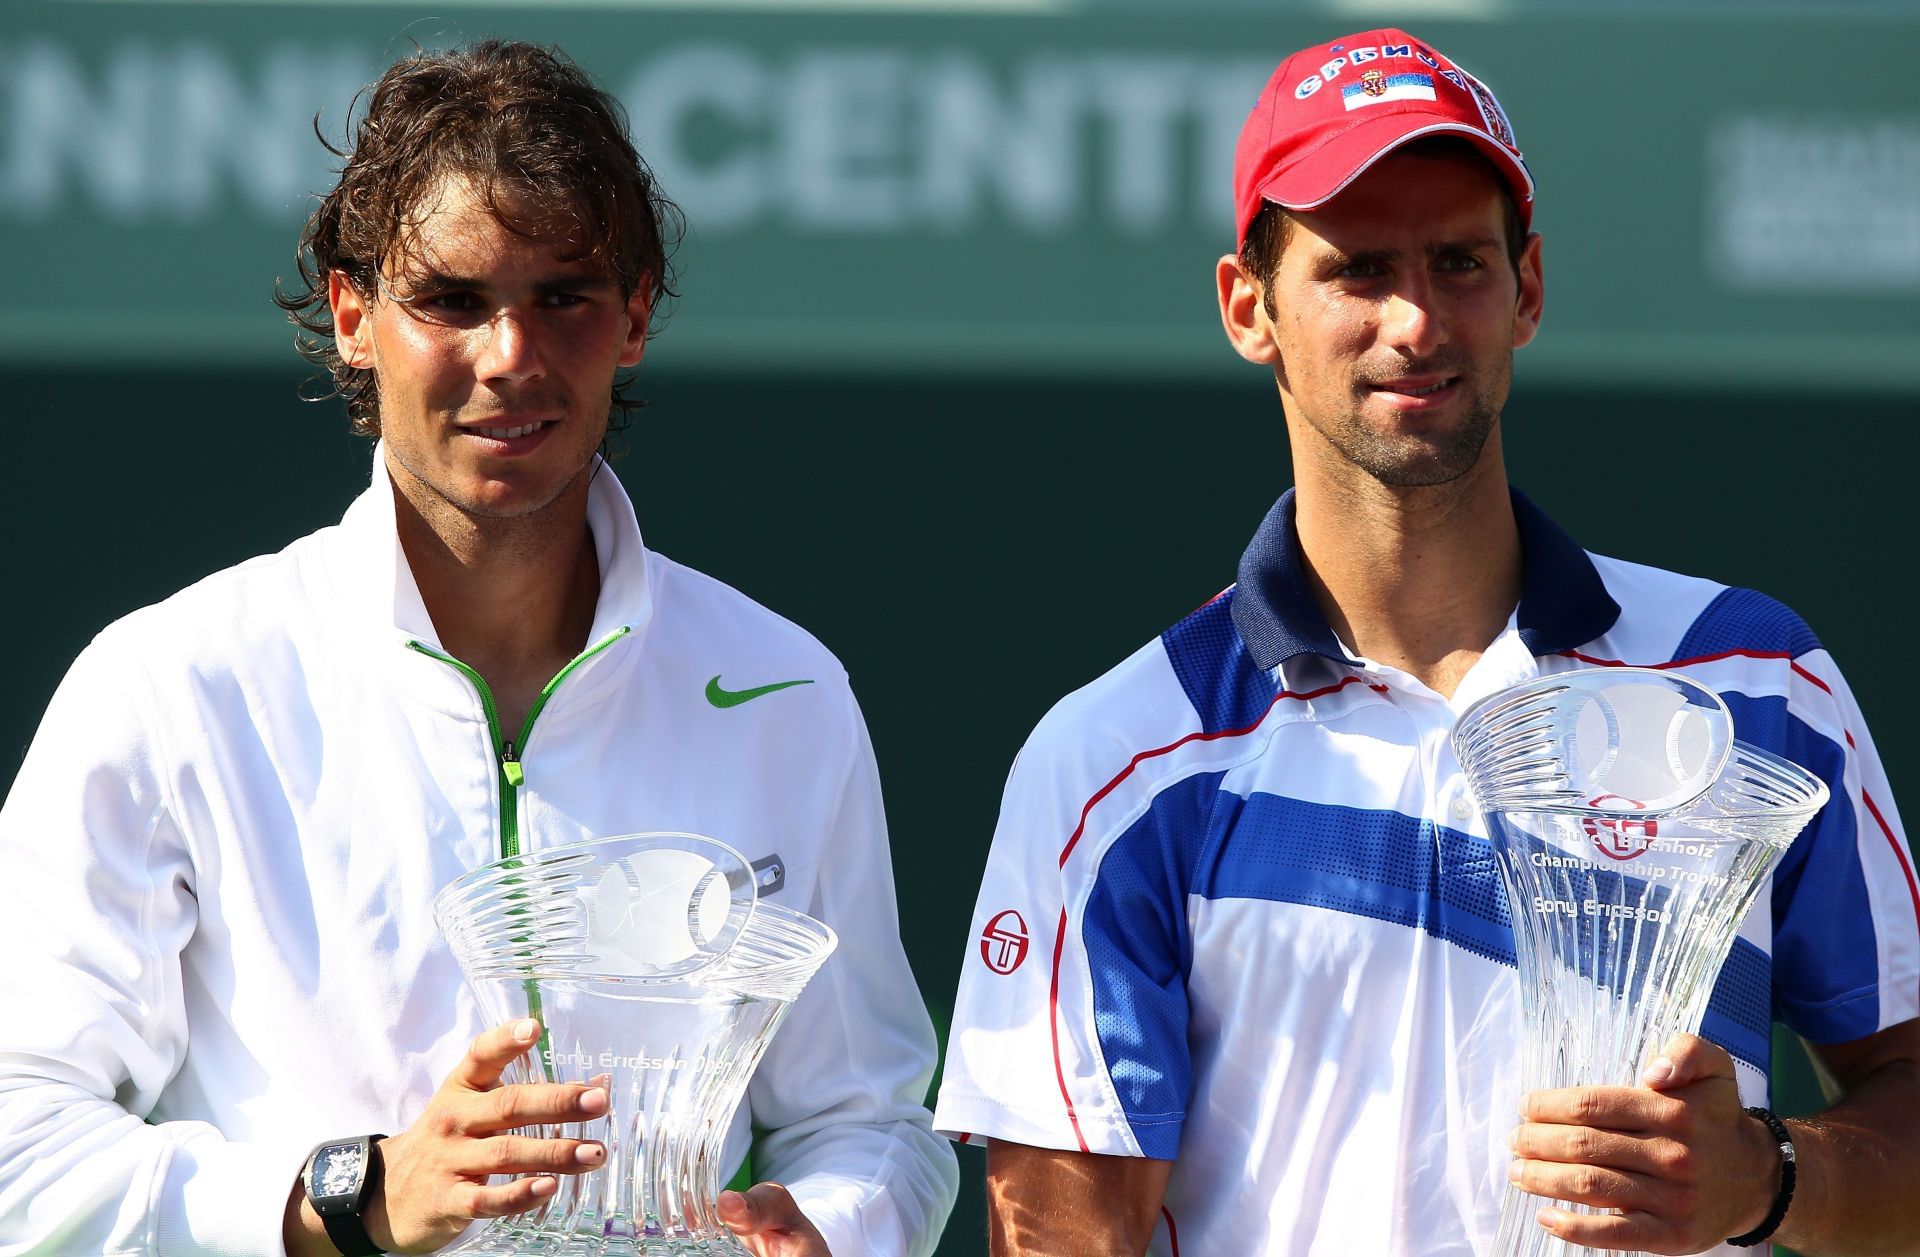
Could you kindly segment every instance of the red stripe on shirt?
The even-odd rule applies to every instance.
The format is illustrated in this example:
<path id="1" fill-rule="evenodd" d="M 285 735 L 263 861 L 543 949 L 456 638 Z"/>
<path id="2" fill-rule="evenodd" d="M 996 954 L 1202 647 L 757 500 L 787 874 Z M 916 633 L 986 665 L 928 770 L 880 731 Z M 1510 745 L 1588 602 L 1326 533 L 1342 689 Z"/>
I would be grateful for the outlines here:
<path id="1" fill-rule="evenodd" d="M 1267 710 L 1255 722 L 1239 728 L 1212 732 L 1198 731 L 1188 734 L 1168 745 L 1136 754 L 1119 773 L 1092 796 L 1084 806 L 1077 825 L 1059 857 L 1058 865 L 1063 868 L 1085 830 L 1092 809 L 1122 783 L 1143 762 L 1167 754 L 1194 741 L 1209 741 L 1246 735 L 1259 727 L 1273 708 L 1283 700 L 1310 700 L 1342 689 L 1349 685 L 1362 682 L 1363 678 L 1357 675 L 1350 675 L 1337 683 L 1304 693 L 1281 691 L 1275 695 Z"/>
<path id="2" fill-rule="evenodd" d="M 1067 924 L 1067 914 L 1063 905 L 1058 926 L 1052 964 L 1052 975 L 1049 998 L 1050 1016 L 1050 1032 L 1056 1077 L 1071 1125 L 1081 1151 L 1090 1153 L 1090 1148 L 1085 1139 L 1077 1119 L 1077 1114 L 1065 1081 L 1059 1045 L 1059 1020 L 1058 1005 L 1059 977 Z"/>
<path id="3" fill-rule="evenodd" d="M 1895 852 L 1896 860 L 1905 877 L 1917 923 L 1920 923 L 1920 885 L 1917 885 L 1909 851 L 1899 839 L 1869 794 L 1862 788 L 1862 800 L 1889 844 Z"/>
<path id="4" fill-rule="evenodd" d="M 1826 682 L 1796 661 L 1789 651 L 1772 652 L 1736 649 L 1648 665 L 1630 665 L 1624 661 L 1599 658 L 1571 649 L 1559 652 L 1564 656 L 1600 666 L 1617 667 L 1645 667 L 1657 670 L 1664 670 L 1712 662 L 1735 657 L 1762 659 L 1788 659 L 1794 672 L 1830 695 L 1834 692 Z"/>
<path id="5" fill-rule="evenodd" d="M 1076 827 L 1059 857 L 1059 866 L 1063 867 L 1085 831 L 1088 819 L 1094 807 L 1121 784 L 1143 762 L 1169 753 L 1191 742 L 1216 740 L 1245 735 L 1257 729 L 1274 707 L 1284 699 L 1307 700 L 1326 695 L 1363 681 L 1362 676 L 1350 675 L 1337 683 L 1303 693 L 1279 691 L 1257 721 L 1240 728 L 1214 732 L 1196 731 L 1162 747 L 1136 754 L 1122 770 L 1089 799 L 1083 809 Z M 1055 942 L 1049 999 L 1050 1031 L 1057 1082 L 1077 1141 L 1082 1151 L 1090 1151 L 1077 1119 L 1077 1113 L 1066 1083 L 1059 1045 L 1059 980 L 1067 926 L 1067 914 L 1063 905 Z M 1385 686 L 1373 685 L 1374 689 L 1385 693 Z"/>

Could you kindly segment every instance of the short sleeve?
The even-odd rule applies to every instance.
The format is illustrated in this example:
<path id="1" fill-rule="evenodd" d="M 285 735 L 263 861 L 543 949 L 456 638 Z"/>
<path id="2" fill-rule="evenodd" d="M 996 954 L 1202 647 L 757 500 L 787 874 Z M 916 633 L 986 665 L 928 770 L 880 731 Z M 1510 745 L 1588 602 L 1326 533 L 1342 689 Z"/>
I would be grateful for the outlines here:
<path id="1" fill-rule="evenodd" d="M 1154 739 L 1117 737 L 1109 728 L 1090 733 L 1073 713 L 1055 709 L 1022 751 L 1007 784 L 965 955 L 935 1127 L 954 1137 L 1000 1139 L 1040 1147 L 1173 1159 L 1191 1089 L 1186 982 L 1192 963 L 1187 898 L 1199 852 L 1206 844 L 1217 775 L 1200 774 L 1173 781 L 1155 780 L 1127 746 Z"/>

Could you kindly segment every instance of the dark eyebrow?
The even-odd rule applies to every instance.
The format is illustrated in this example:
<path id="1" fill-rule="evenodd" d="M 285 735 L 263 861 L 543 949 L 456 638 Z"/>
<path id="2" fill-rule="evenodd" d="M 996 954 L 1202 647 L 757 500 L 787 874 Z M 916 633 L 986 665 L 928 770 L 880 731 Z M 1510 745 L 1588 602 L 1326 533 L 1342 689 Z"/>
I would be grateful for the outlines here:
<path id="1" fill-rule="evenodd" d="M 586 270 L 575 275 L 552 278 L 539 281 L 534 285 L 535 291 L 541 295 L 552 295 L 558 293 L 608 289 L 616 286 L 612 275 L 598 270 Z"/>
<path id="2" fill-rule="evenodd" d="M 1314 259 L 1314 270 L 1324 273 L 1355 264 L 1390 265 L 1401 257 L 1400 251 L 1393 249 L 1362 250 L 1350 253 L 1340 249 L 1330 247 L 1319 252 Z"/>
<path id="3" fill-rule="evenodd" d="M 1505 241 L 1489 236 L 1474 236 L 1436 242 L 1428 246 L 1428 256 L 1450 252 L 1473 252 L 1496 248 L 1504 248 Z"/>
<path id="4" fill-rule="evenodd" d="M 1313 260 L 1316 271 L 1326 273 L 1351 265 L 1373 265 L 1388 267 L 1400 261 L 1403 255 L 1399 249 L 1369 249 L 1350 253 L 1330 246 L 1320 251 Z M 1489 236 L 1467 236 L 1432 242 L 1425 248 L 1425 256 L 1432 257 L 1448 254 L 1470 253 L 1505 247 L 1502 240 Z"/>

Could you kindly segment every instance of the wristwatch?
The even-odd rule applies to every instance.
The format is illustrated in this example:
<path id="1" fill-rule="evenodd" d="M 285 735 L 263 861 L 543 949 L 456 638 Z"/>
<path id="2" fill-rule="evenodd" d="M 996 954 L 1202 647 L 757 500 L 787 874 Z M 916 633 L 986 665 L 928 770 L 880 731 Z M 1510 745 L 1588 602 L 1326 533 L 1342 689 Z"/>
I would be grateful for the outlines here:
<path id="1" fill-rule="evenodd" d="M 385 1251 L 373 1242 L 364 1226 L 362 1211 L 380 1184 L 383 1167 L 378 1141 L 386 1136 L 377 1134 L 326 1141 L 313 1148 L 303 1170 L 302 1180 L 309 1202 L 321 1219 L 331 1241 L 344 1257 L 377 1257 Z"/>

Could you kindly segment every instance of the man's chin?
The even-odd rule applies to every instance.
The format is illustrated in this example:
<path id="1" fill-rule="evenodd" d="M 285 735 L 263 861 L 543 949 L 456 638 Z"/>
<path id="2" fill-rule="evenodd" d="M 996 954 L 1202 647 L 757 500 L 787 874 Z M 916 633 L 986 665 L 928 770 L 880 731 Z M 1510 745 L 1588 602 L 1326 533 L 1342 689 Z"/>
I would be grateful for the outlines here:
<path id="1" fill-rule="evenodd" d="M 1392 422 L 1385 426 L 1363 425 L 1346 452 L 1350 460 L 1376 482 L 1391 488 L 1416 489 L 1449 485 L 1470 473 L 1481 461 L 1497 419 L 1482 408 L 1468 405 L 1466 412 L 1443 419 L 1436 415 L 1411 432 L 1405 419 L 1396 431 Z"/>
<path id="2" fill-rule="evenodd" d="M 531 467 L 517 470 L 518 474 L 493 474 L 470 479 L 443 497 L 464 514 L 477 519 L 506 521 L 537 516 L 576 495 L 584 496 L 595 460 L 590 456 L 570 473 Z"/>
<path id="3" fill-rule="evenodd" d="M 1400 489 L 1432 488 L 1451 484 L 1467 476 L 1478 465 L 1485 450 L 1486 442 L 1484 434 L 1471 443 L 1451 443 L 1438 447 L 1426 445 L 1393 449 L 1380 448 L 1358 451 L 1352 460 L 1371 478 L 1385 487 Z"/>
<path id="4" fill-rule="evenodd" d="M 541 493 L 488 491 L 464 495 L 462 499 L 449 499 L 460 512 L 476 520 L 505 522 L 530 518 L 542 514 L 555 506 L 566 494 L 564 485 L 558 492 L 550 488 Z"/>

